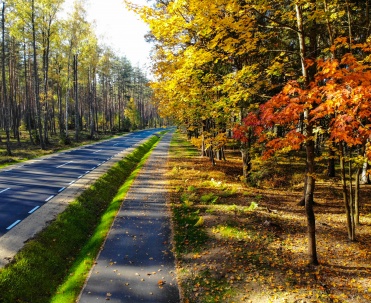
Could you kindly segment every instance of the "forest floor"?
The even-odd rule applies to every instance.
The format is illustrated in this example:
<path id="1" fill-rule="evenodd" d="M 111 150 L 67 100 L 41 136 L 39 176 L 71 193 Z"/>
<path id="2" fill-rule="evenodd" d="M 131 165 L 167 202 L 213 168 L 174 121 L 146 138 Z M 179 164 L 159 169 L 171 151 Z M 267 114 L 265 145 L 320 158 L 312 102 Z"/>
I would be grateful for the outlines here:
<path id="1" fill-rule="evenodd" d="M 227 152 L 227 161 L 218 161 L 215 167 L 180 135 L 175 134 L 171 147 L 168 176 L 171 190 L 169 195 L 174 217 L 174 234 L 179 282 L 184 303 L 231 302 L 336 302 L 359 303 L 371 302 L 371 186 L 361 186 L 361 225 L 357 227 L 357 242 L 348 241 L 345 213 L 339 178 L 328 179 L 322 176 L 324 167 L 319 166 L 315 196 L 316 231 L 319 266 L 310 266 L 307 251 L 306 220 L 304 208 L 297 205 L 302 195 L 304 166 L 298 158 L 273 159 L 268 163 L 255 163 L 255 187 L 249 186 L 240 180 L 242 164 L 238 150 Z"/>

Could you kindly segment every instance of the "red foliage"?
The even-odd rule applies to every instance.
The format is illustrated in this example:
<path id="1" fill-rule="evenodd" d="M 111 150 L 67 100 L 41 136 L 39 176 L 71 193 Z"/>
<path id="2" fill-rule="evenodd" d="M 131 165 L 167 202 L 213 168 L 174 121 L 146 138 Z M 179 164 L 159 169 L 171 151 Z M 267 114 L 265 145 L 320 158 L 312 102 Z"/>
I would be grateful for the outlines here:
<path id="1" fill-rule="evenodd" d="M 358 62 L 352 54 L 345 54 L 341 60 L 333 59 L 324 60 L 319 58 L 316 63 L 318 72 L 307 89 L 303 89 L 298 81 L 291 81 L 286 84 L 281 92 L 260 106 L 257 112 L 249 114 L 244 120 L 241 126 L 235 127 L 235 138 L 242 142 L 246 142 L 249 132 L 253 132 L 254 136 L 258 138 L 258 142 L 266 142 L 266 156 L 272 155 L 276 151 L 285 148 L 298 149 L 307 138 L 299 129 L 299 122 L 319 128 L 321 120 L 326 118 L 330 121 L 328 129 L 324 130 L 328 133 L 330 138 L 336 142 L 343 142 L 350 146 L 364 144 L 371 138 L 371 75 L 370 66 L 366 63 Z M 304 110 L 308 111 L 309 117 L 307 121 L 301 121 Z M 274 126 L 280 126 L 283 130 L 282 136 L 278 136 Z"/>

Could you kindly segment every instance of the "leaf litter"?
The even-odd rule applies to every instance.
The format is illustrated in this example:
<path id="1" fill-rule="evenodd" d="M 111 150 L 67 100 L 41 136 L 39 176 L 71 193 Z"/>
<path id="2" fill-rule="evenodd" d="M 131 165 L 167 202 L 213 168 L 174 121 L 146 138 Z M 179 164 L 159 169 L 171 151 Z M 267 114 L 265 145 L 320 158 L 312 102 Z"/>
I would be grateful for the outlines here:
<path id="1" fill-rule="evenodd" d="M 177 272 L 185 303 L 227 302 L 331 302 L 364 303 L 371 301 L 371 240 L 369 236 L 371 232 L 371 205 L 365 198 L 363 202 L 361 224 L 358 228 L 357 242 L 348 242 L 342 201 L 338 194 L 334 194 L 334 186 L 328 184 L 326 180 L 319 180 L 315 195 L 317 205 L 315 209 L 317 224 L 317 247 L 320 265 L 316 267 L 308 266 L 305 210 L 297 205 L 302 193 L 300 186 L 288 186 L 277 188 L 268 184 L 257 187 L 251 187 L 240 181 L 241 162 L 237 154 L 230 154 L 227 162 L 218 162 L 216 167 L 212 167 L 207 158 L 179 156 L 181 147 L 177 146 L 177 156 L 170 159 L 168 176 L 172 190 L 169 196 L 173 211 L 175 248 L 177 260 Z M 215 203 L 203 202 L 201 198 L 205 195 L 219 197 Z M 371 188 L 365 186 L 362 190 L 362 197 L 370 196 Z M 222 195 L 226 188 L 233 189 L 233 195 Z"/>

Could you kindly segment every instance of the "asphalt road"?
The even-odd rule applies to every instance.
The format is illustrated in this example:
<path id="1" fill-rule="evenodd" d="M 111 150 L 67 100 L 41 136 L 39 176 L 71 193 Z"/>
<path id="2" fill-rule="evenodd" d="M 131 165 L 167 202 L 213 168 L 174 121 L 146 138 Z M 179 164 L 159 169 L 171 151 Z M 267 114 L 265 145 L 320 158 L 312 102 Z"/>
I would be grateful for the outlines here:
<path id="1" fill-rule="evenodd" d="M 152 129 L 131 133 L 128 135 L 67 151 L 53 154 L 49 156 L 26 162 L 23 164 L 10 166 L 0 172 L 0 238 L 30 215 L 38 210 L 41 206 L 50 201 L 78 180 L 83 178 L 107 161 L 119 153 L 162 129 Z"/>

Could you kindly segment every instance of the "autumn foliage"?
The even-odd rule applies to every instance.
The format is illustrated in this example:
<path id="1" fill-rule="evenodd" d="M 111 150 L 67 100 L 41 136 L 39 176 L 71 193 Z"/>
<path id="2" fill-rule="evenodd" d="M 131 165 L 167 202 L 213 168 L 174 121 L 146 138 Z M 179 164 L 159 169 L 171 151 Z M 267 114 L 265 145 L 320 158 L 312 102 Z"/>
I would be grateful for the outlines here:
<path id="1" fill-rule="evenodd" d="M 279 152 L 280 156 L 288 152 L 298 155 L 305 164 L 303 194 L 298 200 L 304 206 L 307 215 L 310 263 L 317 264 L 314 207 L 317 164 L 328 161 L 328 175 L 332 177 L 340 173 L 349 239 L 355 240 L 355 227 L 359 222 L 360 175 L 367 182 L 367 170 L 371 157 L 370 144 L 370 42 L 369 35 L 371 4 L 367 1 L 316 1 L 310 0 L 288 1 L 184 0 L 180 1 L 153 1 L 151 6 L 139 7 L 131 6 L 151 28 L 147 38 L 154 43 L 152 59 L 155 78 L 151 85 L 155 93 L 155 100 L 163 116 L 172 119 L 200 147 L 202 155 L 209 155 L 214 165 L 216 156 L 223 160 L 221 153 L 232 138 L 241 151 L 242 159 L 242 179 L 249 181 L 254 159 L 266 160 Z"/>

